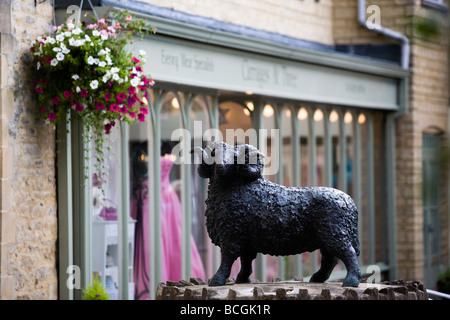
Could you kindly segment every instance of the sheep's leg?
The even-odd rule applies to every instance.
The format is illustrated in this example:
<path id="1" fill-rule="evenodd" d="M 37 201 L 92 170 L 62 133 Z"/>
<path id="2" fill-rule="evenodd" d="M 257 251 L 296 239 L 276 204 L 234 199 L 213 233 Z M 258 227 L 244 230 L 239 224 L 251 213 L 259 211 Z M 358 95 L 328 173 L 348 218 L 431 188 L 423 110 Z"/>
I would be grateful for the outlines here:
<path id="1" fill-rule="evenodd" d="M 237 258 L 239 256 L 235 256 L 228 253 L 224 253 L 222 249 L 221 256 L 221 263 L 218 270 L 217 271 L 211 279 L 209 283 L 209 286 L 218 286 L 225 285 L 226 283 L 227 278 L 229 277 L 231 272 L 231 268 L 234 262 Z"/>
<path id="2" fill-rule="evenodd" d="M 253 271 L 252 268 L 252 263 L 255 258 L 256 258 L 256 254 L 249 254 L 247 255 L 243 255 L 239 258 L 241 258 L 241 268 L 239 274 L 238 274 L 236 279 L 236 283 L 250 283 L 251 281 L 250 275 L 251 275 Z"/>
<path id="3" fill-rule="evenodd" d="M 345 264 L 347 270 L 347 274 L 343 282 L 343 287 L 358 287 L 359 283 L 359 278 L 361 277 L 361 273 L 358 262 L 357 255 L 353 247 L 351 245 L 343 254 L 338 256 Z"/>
<path id="4" fill-rule="evenodd" d="M 310 280 L 310 282 L 316 282 L 320 283 L 324 282 L 329 278 L 332 271 L 338 262 L 336 257 L 334 255 L 323 249 L 320 249 L 321 255 L 322 253 L 321 264 L 320 269 L 315 273 L 313 275 Z"/>

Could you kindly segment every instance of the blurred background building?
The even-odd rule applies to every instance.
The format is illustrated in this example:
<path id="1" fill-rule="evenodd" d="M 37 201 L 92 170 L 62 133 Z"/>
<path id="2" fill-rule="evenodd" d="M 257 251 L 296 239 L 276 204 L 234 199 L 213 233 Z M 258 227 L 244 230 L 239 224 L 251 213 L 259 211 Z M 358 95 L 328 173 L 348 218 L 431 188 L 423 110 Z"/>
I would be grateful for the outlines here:
<path id="1" fill-rule="evenodd" d="M 133 44 L 131 51 L 147 51 L 146 71 L 154 77 L 156 84 L 150 95 L 151 119 L 144 124 L 118 128 L 112 132 L 107 203 L 102 203 L 98 191 L 84 182 L 83 150 L 77 125 L 73 123 L 70 133 L 53 128 L 35 119 L 36 104 L 32 95 L 28 51 L 32 41 L 73 14 L 68 6 L 81 4 L 74 0 L 8 0 L 0 2 L 0 102 L 1 118 L 0 299 L 80 299 L 81 289 L 68 285 L 67 278 L 79 269 L 82 288 L 91 282 L 93 274 L 98 274 L 113 297 L 127 299 L 152 297 L 159 281 L 172 280 L 162 261 L 175 265 L 182 279 L 203 273 L 205 281 L 213 275 L 220 261 L 218 251 L 210 242 L 204 227 L 204 203 L 208 182 L 199 178 L 194 164 L 179 164 L 180 128 L 184 128 L 184 142 L 190 146 L 207 144 L 206 129 L 218 129 L 224 139 L 233 143 L 253 143 L 268 155 L 271 162 L 266 164 L 267 179 L 289 186 L 331 186 L 346 191 L 356 200 L 360 213 L 361 268 L 365 276 L 375 281 L 400 279 L 424 281 L 428 288 L 434 288 L 439 274 L 449 267 L 449 139 L 449 0 L 360 1 L 356 0 L 221 0 L 200 1 L 194 0 L 90 0 L 96 12 L 111 21 L 115 11 L 127 10 L 157 27 L 157 33 Z M 321 265 L 318 252 L 289 257 L 257 257 L 253 276 L 264 282 L 276 277 L 286 280 L 299 275 L 306 279 Z M 176 238 L 172 233 L 179 233 L 178 258 L 169 258 L 164 247 Z M 103 207 L 116 209 L 117 220 L 104 220 Z M 92 9 L 88 1 L 83 1 L 83 19 L 92 19 Z M 345 267 L 338 265 L 332 279 L 342 278 Z M 149 237 L 137 240 L 138 227 Z M 144 282 L 144 296 L 137 283 Z M 149 247 L 136 245 L 145 240 Z"/>

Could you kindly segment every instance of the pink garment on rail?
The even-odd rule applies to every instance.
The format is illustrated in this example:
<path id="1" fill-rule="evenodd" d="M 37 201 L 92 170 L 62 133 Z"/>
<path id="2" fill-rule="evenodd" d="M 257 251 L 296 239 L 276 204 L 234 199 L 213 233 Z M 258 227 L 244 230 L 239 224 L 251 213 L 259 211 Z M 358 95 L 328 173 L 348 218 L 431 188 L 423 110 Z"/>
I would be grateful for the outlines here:
<path id="1" fill-rule="evenodd" d="M 168 280 L 177 281 L 181 280 L 181 261 L 182 257 L 181 242 L 181 207 L 179 199 L 176 193 L 170 183 L 169 174 L 173 164 L 169 157 L 161 157 L 161 222 L 162 244 L 162 281 L 165 282 Z M 144 187 L 141 191 L 142 200 L 142 210 L 139 209 L 139 195 L 133 196 L 132 203 L 131 216 L 137 220 L 136 227 L 135 246 L 134 267 L 135 299 L 149 299 L 149 260 L 148 203 L 148 180 L 143 181 Z M 191 237 L 191 277 L 198 277 L 205 280 L 204 268 L 193 237 Z"/>

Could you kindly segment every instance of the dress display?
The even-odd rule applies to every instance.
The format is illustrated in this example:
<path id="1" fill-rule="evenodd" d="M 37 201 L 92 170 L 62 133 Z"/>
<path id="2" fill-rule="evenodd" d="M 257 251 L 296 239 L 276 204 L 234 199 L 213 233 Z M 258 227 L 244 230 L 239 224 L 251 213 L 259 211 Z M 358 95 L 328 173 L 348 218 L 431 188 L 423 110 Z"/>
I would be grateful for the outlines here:
<path id="1" fill-rule="evenodd" d="M 162 281 L 165 282 L 168 280 L 177 281 L 181 280 L 182 255 L 181 244 L 181 205 L 177 195 L 170 183 L 169 174 L 173 165 L 173 159 L 169 156 L 161 156 L 161 222 L 162 244 Z M 143 179 L 140 183 L 140 187 L 135 186 L 131 206 L 131 215 L 136 221 L 134 267 L 135 299 L 149 299 L 149 261 L 148 198 L 148 179 Z M 191 237 L 191 276 L 205 279 L 205 274 L 202 262 L 193 237 Z"/>

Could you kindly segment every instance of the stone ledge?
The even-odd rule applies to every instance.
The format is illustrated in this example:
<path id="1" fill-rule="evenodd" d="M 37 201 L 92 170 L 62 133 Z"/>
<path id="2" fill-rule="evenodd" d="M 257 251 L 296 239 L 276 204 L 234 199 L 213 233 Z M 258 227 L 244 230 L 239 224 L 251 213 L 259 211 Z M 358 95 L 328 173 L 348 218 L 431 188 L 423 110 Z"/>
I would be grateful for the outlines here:
<path id="1" fill-rule="evenodd" d="M 160 283 L 157 290 L 156 296 L 156 300 L 429 300 L 424 285 L 418 281 L 412 281 L 406 282 L 399 280 L 380 284 L 360 283 L 359 287 L 355 288 L 342 287 L 342 282 L 314 283 L 295 281 L 289 281 L 265 283 L 254 282 L 246 284 L 235 284 L 231 282 L 225 286 L 210 287 L 199 279 L 191 278 L 191 281 L 184 281 L 176 282 L 168 281 L 166 284 Z"/>

